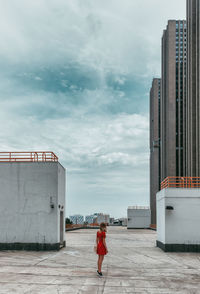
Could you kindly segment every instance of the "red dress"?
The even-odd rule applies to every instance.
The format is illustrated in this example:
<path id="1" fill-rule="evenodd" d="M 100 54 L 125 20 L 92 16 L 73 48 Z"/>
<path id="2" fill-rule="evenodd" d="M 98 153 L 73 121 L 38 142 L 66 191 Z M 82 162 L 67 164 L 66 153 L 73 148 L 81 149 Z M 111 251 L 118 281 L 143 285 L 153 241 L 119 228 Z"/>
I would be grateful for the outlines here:
<path id="1" fill-rule="evenodd" d="M 97 254 L 100 255 L 105 255 L 107 254 L 106 249 L 103 243 L 103 239 L 106 238 L 106 233 L 103 231 L 99 232 L 98 230 L 97 235 L 98 241 L 97 250 Z"/>

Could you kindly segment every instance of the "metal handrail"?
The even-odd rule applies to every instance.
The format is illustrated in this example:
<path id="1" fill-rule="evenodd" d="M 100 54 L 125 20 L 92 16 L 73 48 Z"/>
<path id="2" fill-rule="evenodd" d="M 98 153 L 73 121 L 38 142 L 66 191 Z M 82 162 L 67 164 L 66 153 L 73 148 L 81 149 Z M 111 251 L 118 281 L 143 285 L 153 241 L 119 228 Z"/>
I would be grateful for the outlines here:
<path id="1" fill-rule="evenodd" d="M 0 152 L 0 162 L 53 162 L 51 161 L 56 162 L 58 161 L 58 157 L 56 156 L 54 152 L 50 151 L 34 151 L 26 152 L 28 151 L 22 152 L 16 151 L 18 152 Z"/>
<path id="2" fill-rule="evenodd" d="M 167 188 L 200 188 L 200 177 L 166 177 L 161 183 L 161 190 Z"/>

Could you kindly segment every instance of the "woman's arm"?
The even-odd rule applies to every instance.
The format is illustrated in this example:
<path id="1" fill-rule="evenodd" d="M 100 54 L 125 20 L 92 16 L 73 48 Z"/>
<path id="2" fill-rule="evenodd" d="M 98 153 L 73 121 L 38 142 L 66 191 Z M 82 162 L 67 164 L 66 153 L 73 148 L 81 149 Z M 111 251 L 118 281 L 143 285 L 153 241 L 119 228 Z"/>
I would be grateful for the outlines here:
<path id="1" fill-rule="evenodd" d="M 96 246 L 95 250 L 96 248 L 96 252 L 97 254 L 98 242 L 98 236 L 96 234 Z"/>
<path id="2" fill-rule="evenodd" d="M 98 245 L 98 237 L 96 235 L 96 245 Z"/>
<path id="3" fill-rule="evenodd" d="M 103 238 L 103 244 L 105 248 L 107 253 L 108 253 L 108 251 L 106 243 L 105 238 Z"/>

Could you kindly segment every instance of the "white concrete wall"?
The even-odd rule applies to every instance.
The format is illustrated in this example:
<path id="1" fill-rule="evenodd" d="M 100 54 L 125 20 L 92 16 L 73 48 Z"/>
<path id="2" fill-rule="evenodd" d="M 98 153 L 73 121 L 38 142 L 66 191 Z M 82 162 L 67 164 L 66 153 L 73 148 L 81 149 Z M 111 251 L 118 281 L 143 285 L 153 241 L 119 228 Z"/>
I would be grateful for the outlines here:
<path id="1" fill-rule="evenodd" d="M 151 218 L 150 209 L 128 209 L 127 212 L 127 216 L 128 220 L 127 227 L 128 229 L 135 228 L 149 228 L 151 220 Z"/>
<path id="2" fill-rule="evenodd" d="M 58 203 L 65 205 L 64 197 L 64 184 L 65 186 L 64 170 L 58 162 L 45 162 L 21 163 L 0 163 L 0 243 L 58 243 L 60 239 L 59 236 L 59 224 Z M 50 200 L 51 198 L 54 204 L 53 210 L 50 206 Z"/>
<path id="3" fill-rule="evenodd" d="M 66 196 L 65 198 L 66 188 L 66 177 L 65 168 L 60 164 L 58 164 L 58 198 L 57 198 L 58 222 L 57 229 L 58 235 L 57 237 L 59 241 L 60 239 L 60 212 L 62 209 L 64 217 L 63 220 L 63 225 L 64 231 L 63 238 L 65 242 L 65 208 L 66 202 L 65 204 Z"/>
<path id="4" fill-rule="evenodd" d="M 165 201 L 164 192 L 166 190 L 161 190 L 161 191 L 157 193 L 156 197 L 157 197 L 156 206 L 156 210 L 157 222 L 156 220 L 157 226 L 157 240 L 165 244 L 165 209 Z"/>
<path id="5" fill-rule="evenodd" d="M 200 244 L 200 189 L 181 189 L 169 188 L 161 191 L 157 194 L 157 240 L 165 244 Z M 172 206 L 175 210 L 166 210 L 166 206 Z"/>

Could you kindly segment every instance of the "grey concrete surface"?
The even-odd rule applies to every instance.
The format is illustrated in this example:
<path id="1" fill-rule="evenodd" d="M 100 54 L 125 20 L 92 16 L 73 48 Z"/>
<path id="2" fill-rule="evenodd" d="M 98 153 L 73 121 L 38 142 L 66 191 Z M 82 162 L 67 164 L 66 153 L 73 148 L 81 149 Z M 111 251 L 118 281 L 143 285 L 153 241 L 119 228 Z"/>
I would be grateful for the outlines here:
<path id="1" fill-rule="evenodd" d="M 193 294 L 200 293 L 200 255 L 195 253 L 164 253 L 160 249 L 155 247 L 156 236 L 156 232 L 148 230 L 128 230 L 123 227 L 108 227 L 107 241 L 109 253 L 105 258 L 103 269 L 104 277 L 99 278 L 96 273 L 96 261 L 97 257 L 93 250 L 96 230 L 81 230 L 66 233 L 67 247 L 58 252 L 0 252 L 0 293 L 25 293 L 39 293 L 46 294 L 57 293 L 62 294 L 66 293 L 75 294 L 113 294 L 134 293 L 173 294 L 177 293 L 182 294 L 188 293 Z"/>

